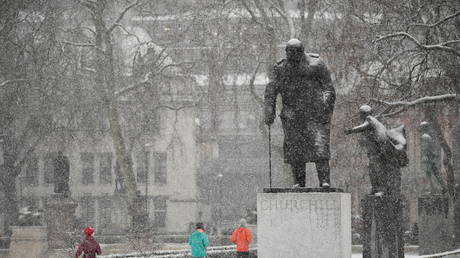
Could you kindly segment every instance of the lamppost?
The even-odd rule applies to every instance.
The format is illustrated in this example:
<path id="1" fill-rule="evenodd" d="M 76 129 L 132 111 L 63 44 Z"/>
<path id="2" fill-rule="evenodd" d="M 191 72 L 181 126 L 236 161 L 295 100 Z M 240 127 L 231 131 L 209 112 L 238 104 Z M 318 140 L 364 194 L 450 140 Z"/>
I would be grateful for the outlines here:
<path id="1" fill-rule="evenodd" d="M 146 143 L 144 146 L 145 163 L 145 195 L 147 200 L 148 195 L 148 191 L 149 177 L 149 155 L 147 151 L 146 150 L 153 145 L 150 143 Z"/>
<path id="2" fill-rule="evenodd" d="M 5 135 L 1 134 L 0 135 L 0 166 L 4 164 L 4 139 Z"/>
<path id="3" fill-rule="evenodd" d="M 150 169 L 149 162 L 149 152 L 147 151 L 152 145 L 151 143 L 148 143 L 144 144 L 144 153 L 145 165 L 144 169 L 145 175 L 144 174 L 145 186 L 145 207 L 147 214 L 147 222 L 149 219 L 148 220 L 149 215 L 149 201 L 148 197 L 149 173 L 149 167 Z"/>
<path id="4" fill-rule="evenodd" d="M 220 173 L 217 175 L 218 187 L 218 205 L 217 209 L 218 213 L 218 232 L 220 235 L 222 228 L 222 199 L 223 195 L 222 193 L 223 189 L 222 183 L 223 175 L 224 174 Z"/>

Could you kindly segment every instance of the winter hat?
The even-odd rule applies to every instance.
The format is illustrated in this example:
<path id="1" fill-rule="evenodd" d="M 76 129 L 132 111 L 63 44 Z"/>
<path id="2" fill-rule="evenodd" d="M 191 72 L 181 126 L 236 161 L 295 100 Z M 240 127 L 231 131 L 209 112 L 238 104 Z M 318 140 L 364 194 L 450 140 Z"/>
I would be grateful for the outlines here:
<path id="1" fill-rule="evenodd" d="M 200 229 L 204 230 L 204 224 L 202 222 L 198 222 L 197 224 L 196 222 L 196 229 Z"/>
<path id="2" fill-rule="evenodd" d="M 91 236 L 94 232 L 94 228 L 90 227 L 88 227 L 84 229 L 84 233 L 88 236 Z"/>

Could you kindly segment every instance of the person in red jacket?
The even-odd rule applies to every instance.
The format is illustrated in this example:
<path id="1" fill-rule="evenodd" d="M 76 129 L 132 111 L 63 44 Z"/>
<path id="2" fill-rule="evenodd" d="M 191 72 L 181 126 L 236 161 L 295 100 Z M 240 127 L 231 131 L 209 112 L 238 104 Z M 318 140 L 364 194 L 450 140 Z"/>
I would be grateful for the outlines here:
<path id="1" fill-rule="evenodd" d="M 79 258 L 82 253 L 84 258 L 96 258 L 96 254 L 99 255 L 101 254 L 101 249 L 99 244 L 93 236 L 94 230 L 94 228 L 90 227 L 88 227 L 84 229 L 85 236 L 85 240 L 84 238 L 79 245 L 76 253 L 75 258 Z"/>
<path id="2" fill-rule="evenodd" d="M 252 232 L 246 227 L 247 223 L 245 219 L 241 219 L 239 225 L 239 226 L 233 233 L 231 237 L 231 241 L 237 245 L 237 257 L 249 257 L 249 246 L 252 241 Z"/>

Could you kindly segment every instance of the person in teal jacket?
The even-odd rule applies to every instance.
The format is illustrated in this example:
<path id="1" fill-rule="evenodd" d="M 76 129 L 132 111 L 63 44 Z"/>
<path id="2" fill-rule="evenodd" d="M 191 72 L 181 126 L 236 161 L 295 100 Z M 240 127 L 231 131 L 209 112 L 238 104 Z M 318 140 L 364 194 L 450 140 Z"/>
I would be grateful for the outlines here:
<path id="1" fill-rule="evenodd" d="M 206 257 L 206 249 L 209 244 L 209 240 L 207 235 L 204 231 L 204 224 L 200 222 L 196 224 L 196 229 L 191 235 L 189 239 L 189 244 L 191 245 L 192 253 L 192 257 L 196 258 L 205 257 Z"/>

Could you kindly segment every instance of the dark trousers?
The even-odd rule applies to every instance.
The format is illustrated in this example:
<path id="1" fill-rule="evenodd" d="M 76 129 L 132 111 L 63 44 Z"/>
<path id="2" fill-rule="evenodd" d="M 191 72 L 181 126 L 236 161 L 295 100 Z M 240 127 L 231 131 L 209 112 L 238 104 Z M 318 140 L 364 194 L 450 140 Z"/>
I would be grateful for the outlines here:
<path id="1" fill-rule="evenodd" d="M 319 183 L 320 187 L 322 183 L 326 183 L 330 184 L 330 173 L 329 160 L 323 160 L 315 162 Z M 305 187 L 306 181 L 305 177 L 306 179 L 305 163 L 301 162 L 293 164 L 292 165 L 292 171 L 294 175 L 295 180 L 295 184 L 297 184 L 301 187 Z"/>
<path id="2" fill-rule="evenodd" d="M 249 252 L 237 252 L 237 258 L 244 257 L 242 258 L 246 257 L 249 257 Z"/>

